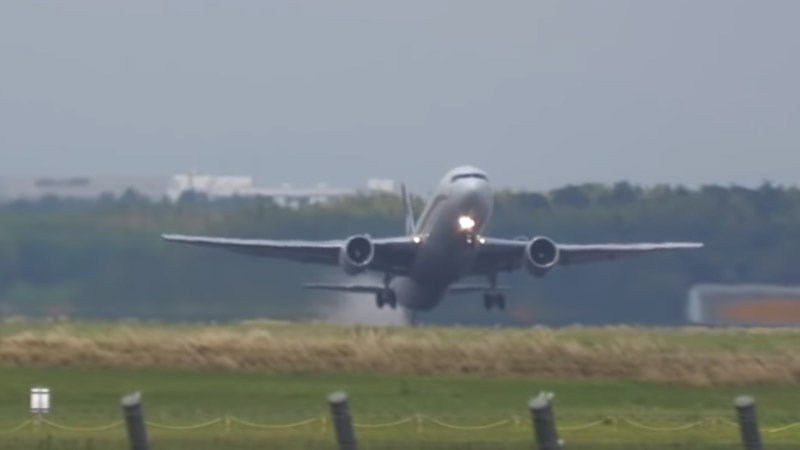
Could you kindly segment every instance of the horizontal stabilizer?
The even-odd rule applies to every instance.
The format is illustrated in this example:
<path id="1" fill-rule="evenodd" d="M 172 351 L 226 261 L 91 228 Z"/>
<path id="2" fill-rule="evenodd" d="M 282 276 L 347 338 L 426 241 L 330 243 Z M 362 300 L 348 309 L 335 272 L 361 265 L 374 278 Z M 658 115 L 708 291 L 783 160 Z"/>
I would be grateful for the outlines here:
<path id="1" fill-rule="evenodd" d="M 302 286 L 307 289 L 357 293 L 365 293 L 376 294 L 383 291 L 384 287 L 380 285 L 346 284 L 312 283 L 307 283 Z M 503 285 L 493 288 L 489 285 L 483 284 L 458 284 L 450 287 L 449 292 L 454 294 L 508 290 L 511 287 Z"/>
<path id="2" fill-rule="evenodd" d="M 341 284 L 315 283 L 307 283 L 302 286 L 307 289 L 316 290 L 322 290 L 343 292 L 362 293 L 369 293 L 376 294 L 383 291 L 385 287 L 378 285 Z"/>
<path id="3" fill-rule="evenodd" d="M 503 285 L 494 287 L 494 288 L 489 285 L 467 284 L 457 284 L 450 287 L 449 290 L 450 293 L 458 294 L 465 293 L 482 292 L 486 292 L 507 290 L 511 287 Z"/>

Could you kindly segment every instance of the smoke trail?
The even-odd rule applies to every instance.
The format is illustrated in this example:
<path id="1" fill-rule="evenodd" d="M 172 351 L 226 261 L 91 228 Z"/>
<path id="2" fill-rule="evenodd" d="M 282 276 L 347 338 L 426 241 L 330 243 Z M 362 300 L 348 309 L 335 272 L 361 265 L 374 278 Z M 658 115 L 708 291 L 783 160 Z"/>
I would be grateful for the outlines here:
<path id="1" fill-rule="evenodd" d="M 336 323 L 381 326 L 404 326 L 408 325 L 407 317 L 400 308 L 393 310 L 387 307 L 380 309 L 376 306 L 374 296 L 369 294 L 331 292 L 320 291 L 314 294 L 316 298 L 314 302 L 318 307 L 319 312 L 325 319 Z M 330 275 L 326 282 L 348 284 L 374 284 L 378 285 L 382 284 L 382 279 L 374 274 L 368 274 L 355 277 L 343 275 Z"/>

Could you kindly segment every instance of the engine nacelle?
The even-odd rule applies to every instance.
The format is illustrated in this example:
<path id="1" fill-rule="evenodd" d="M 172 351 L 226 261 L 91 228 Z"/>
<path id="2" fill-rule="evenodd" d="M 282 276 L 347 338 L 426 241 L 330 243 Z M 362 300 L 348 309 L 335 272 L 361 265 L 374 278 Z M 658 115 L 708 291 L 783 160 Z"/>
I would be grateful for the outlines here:
<path id="1" fill-rule="evenodd" d="M 543 237 L 536 237 L 529 242 L 525 249 L 525 264 L 528 271 L 532 274 L 539 277 L 543 276 L 553 267 L 559 262 L 559 250 L 557 244 L 549 238 Z"/>
<path id="2" fill-rule="evenodd" d="M 346 241 L 340 251 L 339 260 L 340 265 L 347 274 L 354 275 L 362 272 L 366 270 L 374 258 L 374 245 L 368 237 L 364 236 L 353 236 Z"/>

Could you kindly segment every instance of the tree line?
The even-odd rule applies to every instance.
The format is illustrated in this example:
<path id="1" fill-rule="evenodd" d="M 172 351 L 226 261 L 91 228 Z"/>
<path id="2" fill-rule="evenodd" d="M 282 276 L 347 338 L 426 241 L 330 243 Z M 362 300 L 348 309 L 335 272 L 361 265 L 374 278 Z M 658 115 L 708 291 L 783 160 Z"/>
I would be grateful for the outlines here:
<path id="1" fill-rule="evenodd" d="M 336 296 L 303 291 L 300 285 L 305 281 L 342 278 L 341 270 L 243 256 L 220 251 L 167 244 L 158 237 L 164 232 L 252 237 L 326 239 L 367 232 L 374 236 L 403 234 L 403 216 L 401 199 L 390 195 L 364 195 L 297 209 L 282 208 L 265 198 L 235 198 L 212 200 L 197 194 L 187 194 L 175 203 L 151 200 L 131 191 L 123 195 L 84 200 L 49 197 L 36 200 L 20 200 L 0 205 L 0 315 L 69 315 L 77 317 L 141 317 L 187 320 L 221 320 L 253 317 L 314 318 L 337 305 Z M 547 192 L 498 192 L 488 234 L 507 237 L 545 235 L 561 243 L 697 240 L 707 243 L 700 251 L 645 256 L 602 264 L 557 268 L 541 280 L 523 273 L 500 276 L 503 283 L 512 285 L 507 312 L 483 312 L 479 296 L 453 296 L 435 311 L 424 316 L 426 321 L 450 323 L 620 323 L 667 324 L 683 322 L 687 290 L 698 282 L 800 284 L 800 190 L 766 184 L 756 188 L 733 186 L 706 186 L 695 189 L 665 185 L 642 187 L 623 182 L 611 185 L 589 184 L 567 186 Z M 415 211 L 419 214 L 424 199 L 414 198 Z M 364 297 L 364 303 L 373 308 L 372 298 Z"/>

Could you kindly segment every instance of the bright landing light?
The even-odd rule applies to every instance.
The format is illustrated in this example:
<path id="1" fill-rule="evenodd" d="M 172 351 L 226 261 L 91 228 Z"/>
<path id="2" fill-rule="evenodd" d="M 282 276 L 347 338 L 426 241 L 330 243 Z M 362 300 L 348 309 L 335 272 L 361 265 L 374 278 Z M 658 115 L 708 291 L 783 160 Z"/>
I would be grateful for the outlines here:
<path id="1" fill-rule="evenodd" d="M 476 223 L 474 219 L 468 216 L 463 216 L 459 217 L 458 222 L 459 228 L 463 231 L 467 231 L 471 230 L 475 227 Z"/>

